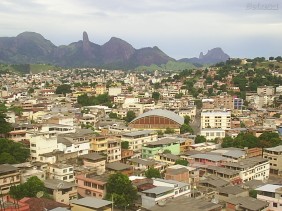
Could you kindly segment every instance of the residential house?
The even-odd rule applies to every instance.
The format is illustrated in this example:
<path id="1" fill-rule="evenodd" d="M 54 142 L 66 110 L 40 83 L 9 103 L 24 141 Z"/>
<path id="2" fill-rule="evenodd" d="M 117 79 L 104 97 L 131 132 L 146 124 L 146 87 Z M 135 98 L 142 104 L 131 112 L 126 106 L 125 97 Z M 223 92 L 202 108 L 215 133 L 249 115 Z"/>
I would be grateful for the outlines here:
<path id="1" fill-rule="evenodd" d="M 112 211 L 112 202 L 110 201 L 100 199 L 92 197 L 84 197 L 86 198 L 77 199 L 71 202 L 71 211 L 83 211 L 81 210 L 90 211 Z"/>
<path id="2" fill-rule="evenodd" d="M 176 198 L 182 196 L 190 196 L 191 189 L 189 184 L 172 180 L 168 180 L 156 178 L 157 179 L 153 179 L 153 184 L 155 187 L 142 191 L 142 196 L 141 194 L 142 202 L 142 207 L 149 209 L 157 204 L 159 204 L 164 200 L 171 198 Z"/>
<path id="3" fill-rule="evenodd" d="M 107 162 L 111 162 L 120 161 L 121 159 L 121 142 L 120 138 L 114 137 L 108 137 L 107 139 L 108 143 L 107 148 Z"/>
<path id="4" fill-rule="evenodd" d="M 264 201 L 269 203 L 267 210 L 278 211 L 282 210 L 281 198 L 282 192 L 282 185 L 268 184 L 265 185 L 255 189 L 257 192 L 257 199 Z"/>
<path id="5" fill-rule="evenodd" d="M 58 143 L 57 148 L 65 153 L 70 153 L 77 152 L 79 156 L 80 155 L 88 154 L 90 150 L 90 143 L 91 139 L 93 136 L 93 132 L 92 130 L 84 129 L 79 129 L 81 130 L 76 130 L 76 132 L 74 133 L 62 134 L 58 135 Z"/>
<path id="6" fill-rule="evenodd" d="M 263 156 L 264 158 L 269 160 L 270 166 L 270 173 L 273 174 L 281 176 L 282 174 L 282 145 L 278 146 L 270 148 L 264 148 L 263 151 Z"/>
<path id="7" fill-rule="evenodd" d="M 220 128 L 203 128 L 205 129 L 201 129 L 200 135 L 205 137 L 207 141 L 218 139 L 223 139 L 225 136 L 225 130 Z"/>
<path id="8" fill-rule="evenodd" d="M 50 194 L 53 198 L 55 201 L 63 203 L 68 205 L 69 203 L 70 205 L 70 201 L 77 198 L 77 189 L 76 184 L 68 182 L 62 180 L 54 179 L 48 179 L 44 181 L 44 185 L 46 189 L 46 192 Z"/>
<path id="9" fill-rule="evenodd" d="M 228 186 L 217 188 L 218 194 L 217 198 L 221 201 L 227 202 L 225 201 L 229 199 L 229 198 L 238 197 L 245 197 L 249 196 L 249 194 L 248 190 L 247 190 L 235 185 L 236 186 Z"/>
<path id="10" fill-rule="evenodd" d="M 96 137 L 96 135 L 91 137 L 90 148 L 90 152 L 102 153 L 106 153 L 107 151 L 108 146 L 108 142 L 106 137 L 101 135 L 97 135 Z"/>
<path id="11" fill-rule="evenodd" d="M 259 180 L 265 180 L 269 178 L 269 168 L 270 170 L 269 160 L 264 158 L 258 157 L 254 157 L 252 158 L 247 158 L 237 163 L 229 162 L 224 164 L 224 167 L 229 169 L 238 170 L 240 171 L 239 176 L 240 174 L 240 177 L 244 182 L 249 181 L 254 179 Z"/>
<path id="12" fill-rule="evenodd" d="M 109 174 L 101 174 L 101 172 L 97 171 L 90 173 L 84 173 L 76 175 L 77 190 L 78 194 L 82 197 L 86 197 L 90 196 L 102 199 L 103 198 L 106 196 L 106 188 L 107 180 L 109 176 Z"/>
<path id="13" fill-rule="evenodd" d="M 183 196 L 183 197 L 174 198 L 172 199 L 168 199 L 148 209 L 150 211 L 164 211 L 179 210 L 208 211 L 220 211 L 222 210 L 222 206 L 220 204 L 216 204 L 203 199 L 193 198 L 188 198 Z"/>
<path id="14" fill-rule="evenodd" d="M 74 171 L 73 166 L 66 164 L 61 163 L 59 164 L 49 164 L 48 169 L 48 175 L 49 179 L 55 179 L 62 180 L 68 182 L 74 182 L 75 178 L 74 177 Z"/>
<path id="15" fill-rule="evenodd" d="M 31 160 L 34 161 L 39 161 L 40 157 L 41 154 L 48 153 L 53 151 L 57 149 L 57 138 L 55 133 L 53 132 L 35 132 L 31 133 L 31 131 L 28 135 L 30 136 L 29 141 L 30 139 L 30 148 Z"/>
<path id="16" fill-rule="evenodd" d="M 1 196 L 2 194 L 4 195 L 8 194 L 10 190 L 10 187 L 14 186 L 19 185 L 21 181 L 20 177 L 20 173 L 19 169 L 9 164 L 1 164 L 0 167 L 0 186 Z"/>
<path id="17" fill-rule="evenodd" d="M 103 155 L 96 153 L 91 153 L 84 155 L 80 156 L 83 162 L 83 166 L 86 167 L 91 167 L 95 168 L 100 171 L 103 172 L 105 171 L 106 159 L 107 159 L 105 155 Z"/>
<path id="18" fill-rule="evenodd" d="M 243 196 L 236 196 L 238 197 L 234 197 L 226 199 L 226 211 L 235 211 L 239 210 L 258 211 L 263 211 L 267 210 L 268 204 L 266 201 L 262 201 L 251 197 L 246 196 L 242 197 Z"/>
<path id="19" fill-rule="evenodd" d="M 142 145 L 147 143 L 157 141 L 157 138 L 158 136 L 156 132 L 148 130 L 142 130 L 138 131 L 135 131 L 127 133 L 122 134 L 121 139 L 122 142 L 126 141 L 129 142 L 129 149 L 133 150 L 134 151 L 141 151 L 142 147 Z"/>
<path id="20" fill-rule="evenodd" d="M 180 153 L 180 144 L 178 139 L 176 138 L 172 138 L 164 137 L 166 138 L 162 138 L 157 141 L 146 143 L 146 144 L 142 146 L 142 158 L 153 158 L 156 154 L 165 152 L 163 151 L 165 150 L 169 150 L 172 154 L 177 155 L 181 154 Z"/>
<path id="21" fill-rule="evenodd" d="M 106 164 L 106 169 L 113 173 L 121 173 L 125 175 L 129 176 L 133 175 L 133 167 L 130 165 L 122 163 L 117 161 L 118 162 L 113 162 Z"/>

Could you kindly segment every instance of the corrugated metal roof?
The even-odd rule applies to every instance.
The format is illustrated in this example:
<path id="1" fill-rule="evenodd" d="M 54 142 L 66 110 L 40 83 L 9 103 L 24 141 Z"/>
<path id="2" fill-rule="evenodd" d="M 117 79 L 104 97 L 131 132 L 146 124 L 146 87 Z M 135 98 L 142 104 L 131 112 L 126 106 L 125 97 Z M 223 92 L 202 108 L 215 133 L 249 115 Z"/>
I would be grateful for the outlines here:
<path id="1" fill-rule="evenodd" d="M 71 203 L 83 206 L 91 207 L 92 208 L 98 209 L 111 204 L 113 202 L 109 201 L 100 199 L 93 197 L 86 197 L 84 198 L 78 199 L 71 201 Z"/>
<path id="2" fill-rule="evenodd" d="M 267 184 L 265 185 L 260 187 L 255 189 L 255 190 L 260 191 L 270 192 L 275 193 L 275 190 L 278 188 L 282 187 L 282 185 Z"/>
<path id="3" fill-rule="evenodd" d="M 184 118 L 171 111 L 167 110 L 157 109 L 153 109 L 155 110 L 151 110 L 140 115 L 136 118 L 131 121 L 132 122 L 133 122 L 141 118 L 149 116 L 162 116 L 170 119 L 176 122 L 181 125 L 184 124 Z"/>
<path id="4" fill-rule="evenodd" d="M 159 186 L 157 187 L 143 191 L 143 193 L 153 193 L 158 195 L 159 194 L 164 193 L 175 189 L 172 187 Z"/>
<path id="5" fill-rule="evenodd" d="M 138 131 L 135 131 L 127 133 L 124 133 L 123 136 L 128 136 L 132 137 L 137 136 L 150 134 L 155 133 L 153 131 L 149 130 L 142 130 Z"/>
<path id="6" fill-rule="evenodd" d="M 280 145 L 275 147 L 269 148 L 265 148 L 265 150 L 278 152 L 282 152 L 282 145 Z"/>
<path id="7" fill-rule="evenodd" d="M 204 154 L 194 154 L 196 155 L 192 155 L 188 157 L 192 158 L 205 159 L 213 161 L 217 161 L 226 160 L 226 158 L 220 155 Z"/>

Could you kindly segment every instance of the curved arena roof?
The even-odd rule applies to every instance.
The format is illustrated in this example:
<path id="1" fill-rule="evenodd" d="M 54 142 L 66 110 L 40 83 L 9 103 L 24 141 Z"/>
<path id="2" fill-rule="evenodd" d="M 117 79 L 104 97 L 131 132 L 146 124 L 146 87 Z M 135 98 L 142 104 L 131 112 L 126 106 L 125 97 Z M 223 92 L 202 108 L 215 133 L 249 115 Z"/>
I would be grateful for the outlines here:
<path id="1" fill-rule="evenodd" d="M 151 110 L 140 115 L 136 118 L 131 121 L 131 123 L 141 118 L 149 116 L 160 116 L 168 118 L 176 122 L 181 125 L 184 124 L 184 118 L 171 111 L 167 110 L 157 109 L 153 109 L 155 110 Z"/>

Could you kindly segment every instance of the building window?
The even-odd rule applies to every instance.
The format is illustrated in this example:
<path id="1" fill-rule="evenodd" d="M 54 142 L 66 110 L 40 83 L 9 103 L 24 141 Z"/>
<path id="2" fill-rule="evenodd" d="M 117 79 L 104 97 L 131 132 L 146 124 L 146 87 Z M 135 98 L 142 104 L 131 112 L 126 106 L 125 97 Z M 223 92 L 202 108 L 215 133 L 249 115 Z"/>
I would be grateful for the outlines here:
<path id="1" fill-rule="evenodd" d="M 67 180 L 67 176 L 65 176 L 64 175 L 63 180 Z"/>
<path id="2" fill-rule="evenodd" d="M 273 201 L 273 207 L 277 207 L 277 203 L 274 203 Z"/>

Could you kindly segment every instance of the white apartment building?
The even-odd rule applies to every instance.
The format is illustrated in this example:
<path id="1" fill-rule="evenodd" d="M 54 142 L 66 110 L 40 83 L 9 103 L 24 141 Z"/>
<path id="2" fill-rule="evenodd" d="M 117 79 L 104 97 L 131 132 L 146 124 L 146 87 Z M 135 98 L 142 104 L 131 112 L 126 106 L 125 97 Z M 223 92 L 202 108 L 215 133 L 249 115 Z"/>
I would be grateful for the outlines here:
<path id="1" fill-rule="evenodd" d="M 142 202 L 142 207 L 149 209 L 157 204 L 162 205 L 162 202 L 165 202 L 166 199 L 173 198 L 185 195 L 186 196 L 190 196 L 191 189 L 189 184 L 172 180 L 158 179 L 153 179 L 153 185 L 156 186 L 156 187 L 142 191 L 142 196 L 141 194 Z"/>
<path id="2" fill-rule="evenodd" d="M 55 133 L 53 132 L 35 132 L 31 133 L 31 132 L 26 135 L 31 138 L 29 138 L 30 142 L 30 146 L 31 160 L 34 161 L 39 161 L 39 155 L 42 154 L 51 152 L 57 149 L 57 138 Z"/>
<path id="3" fill-rule="evenodd" d="M 49 179 L 57 179 L 69 182 L 74 182 L 75 178 L 74 177 L 74 173 L 73 166 L 65 164 L 49 164 L 48 167 L 48 175 Z"/>
<path id="4" fill-rule="evenodd" d="M 188 116 L 193 120 L 195 118 L 196 114 L 196 106 L 191 106 L 189 107 L 184 110 L 180 110 L 178 113 L 178 115 L 183 117 Z"/>
<path id="5" fill-rule="evenodd" d="M 220 128 L 225 130 L 226 129 L 230 129 L 231 127 L 231 113 L 230 111 L 220 110 L 203 110 L 201 113 L 201 128 Z"/>
<path id="6" fill-rule="evenodd" d="M 257 94 L 260 95 L 274 95 L 275 93 L 275 88 L 272 86 L 259 86 L 261 87 L 257 87 Z"/>
<path id="7" fill-rule="evenodd" d="M 117 137 L 113 137 L 111 138 L 107 138 L 107 162 L 111 162 L 120 161 L 121 159 L 121 146 L 120 141 L 121 143 L 120 139 L 115 138 Z"/>
<path id="8" fill-rule="evenodd" d="M 129 103 L 131 104 L 127 103 L 129 104 L 124 104 L 123 103 L 122 108 L 127 110 L 136 109 L 136 110 L 138 109 L 140 114 L 144 113 L 145 110 L 151 110 L 155 109 L 155 104 L 153 103 Z"/>
<path id="9" fill-rule="evenodd" d="M 208 140 L 213 140 L 217 138 L 222 139 L 225 137 L 225 130 L 220 128 L 203 128 L 205 129 L 201 129 L 201 131 L 200 135 L 205 137 Z"/>
<path id="10" fill-rule="evenodd" d="M 136 131 L 123 134 L 122 135 L 121 140 L 122 142 L 125 141 L 129 142 L 129 149 L 133 150 L 134 151 L 141 151 L 142 149 L 142 145 L 149 142 L 157 141 L 157 138 L 158 136 L 156 132 L 148 130 L 144 130 L 140 131 Z"/>
<path id="11" fill-rule="evenodd" d="M 121 87 L 109 87 L 109 93 L 108 91 L 109 96 L 116 96 L 120 95 L 122 91 Z"/>
<path id="12" fill-rule="evenodd" d="M 257 199 L 268 202 L 269 204 L 268 209 L 266 210 L 277 211 L 281 211 L 282 209 L 282 185 L 271 184 L 267 184 L 265 185 L 260 187 L 254 190 L 258 191 L 257 192 Z"/>
<path id="13" fill-rule="evenodd" d="M 235 163 L 231 162 L 224 164 L 224 168 L 225 167 L 229 169 L 238 170 L 240 171 L 239 175 L 243 182 L 249 181 L 252 180 L 267 180 L 269 177 L 269 173 L 270 167 L 268 159 L 263 158 L 259 157 L 254 157 L 252 158 L 247 158 Z"/>
<path id="14" fill-rule="evenodd" d="M 91 139 L 96 135 L 93 135 L 93 131 L 88 129 L 77 129 L 75 133 L 62 134 L 58 135 L 58 142 L 57 147 L 59 151 L 63 151 L 65 153 L 70 153 L 77 152 L 78 154 L 78 156 L 86 154 L 88 154 L 90 149 L 90 145 Z"/>
<path id="15" fill-rule="evenodd" d="M 272 105 L 274 101 L 275 97 L 274 95 L 255 95 L 254 98 L 254 104 L 255 104 L 257 108 L 261 109 L 262 107 Z"/>
<path id="16" fill-rule="evenodd" d="M 40 132 L 55 132 L 57 134 L 74 133 L 75 131 L 75 130 L 74 126 L 58 124 L 44 124 L 41 129 Z"/>

